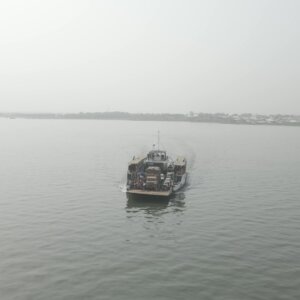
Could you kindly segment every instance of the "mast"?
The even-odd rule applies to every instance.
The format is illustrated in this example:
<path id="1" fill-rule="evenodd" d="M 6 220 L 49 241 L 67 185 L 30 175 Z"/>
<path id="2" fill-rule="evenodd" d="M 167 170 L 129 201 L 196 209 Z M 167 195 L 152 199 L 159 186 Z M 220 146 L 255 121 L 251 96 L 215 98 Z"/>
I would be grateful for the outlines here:
<path id="1" fill-rule="evenodd" d="M 160 138 L 160 131 L 158 129 L 158 145 L 157 143 L 158 147 L 158 151 L 159 150 Z"/>

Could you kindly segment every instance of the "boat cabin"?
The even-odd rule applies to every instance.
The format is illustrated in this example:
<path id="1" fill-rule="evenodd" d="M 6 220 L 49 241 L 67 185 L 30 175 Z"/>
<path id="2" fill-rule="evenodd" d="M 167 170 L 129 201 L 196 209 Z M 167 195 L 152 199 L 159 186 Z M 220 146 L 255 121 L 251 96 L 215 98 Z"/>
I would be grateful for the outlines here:
<path id="1" fill-rule="evenodd" d="M 129 162 L 128 169 L 131 172 L 137 172 L 141 167 L 142 165 L 143 167 L 143 163 L 145 159 L 144 157 L 140 158 L 142 157 L 133 157 L 132 161 Z"/>
<path id="2" fill-rule="evenodd" d="M 146 167 L 155 166 L 160 168 L 162 172 L 166 172 L 169 162 L 168 157 L 166 153 L 166 151 L 158 150 L 153 150 L 148 153 L 147 158 L 145 164 Z"/>
<path id="3" fill-rule="evenodd" d="M 183 174 L 184 175 L 186 172 L 186 159 L 183 157 L 178 157 L 175 162 L 174 165 L 174 170 L 176 177 L 177 181 L 180 181 Z"/>
<path id="4" fill-rule="evenodd" d="M 133 157 L 132 161 L 130 161 L 128 165 L 127 178 L 128 180 L 132 180 L 136 179 L 137 175 L 142 172 L 144 171 L 144 165 L 145 157 Z"/>
<path id="5" fill-rule="evenodd" d="M 163 161 L 167 160 L 168 156 L 167 158 L 166 151 L 158 150 L 153 150 L 148 153 L 147 158 L 150 161 Z"/>

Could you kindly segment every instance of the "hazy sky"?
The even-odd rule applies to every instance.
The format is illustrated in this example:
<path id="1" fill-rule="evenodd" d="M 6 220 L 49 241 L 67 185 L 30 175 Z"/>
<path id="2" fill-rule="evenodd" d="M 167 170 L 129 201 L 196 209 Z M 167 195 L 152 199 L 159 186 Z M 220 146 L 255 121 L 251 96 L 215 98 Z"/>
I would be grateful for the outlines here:
<path id="1" fill-rule="evenodd" d="M 1 0 L 0 5 L 0 111 L 31 112 L 127 111 L 132 112 L 216 112 L 289 113 L 300 114 L 300 1 L 296 0 L 146 0 L 108 0 L 104 1 L 70 0 L 18 0 Z"/>

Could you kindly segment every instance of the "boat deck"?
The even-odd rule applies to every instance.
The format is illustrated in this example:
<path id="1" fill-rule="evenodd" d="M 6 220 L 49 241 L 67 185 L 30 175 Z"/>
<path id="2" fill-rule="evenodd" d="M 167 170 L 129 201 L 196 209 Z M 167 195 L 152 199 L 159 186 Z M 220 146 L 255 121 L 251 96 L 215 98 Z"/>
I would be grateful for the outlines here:
<path id="1" fill-rule="evenodd" d="M 147 190 L 133 189 L 129 189 L 131 190 L 127 190 L 127 193 L 139 195 L 147 195 L 152 196 L 167 197 L 171 195 L 172 193 L 172 191 L 171 190 L 167 191 L 151 191 Z"/>

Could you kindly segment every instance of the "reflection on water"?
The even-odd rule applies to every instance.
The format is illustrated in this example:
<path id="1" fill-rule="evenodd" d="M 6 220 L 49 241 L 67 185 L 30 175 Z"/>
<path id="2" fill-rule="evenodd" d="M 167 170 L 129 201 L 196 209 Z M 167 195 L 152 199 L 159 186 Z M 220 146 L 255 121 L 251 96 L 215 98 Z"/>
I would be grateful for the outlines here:
<path id="1" fill-rule="evenodd" d="M 129 218 L 135 213 L 139 213 L 143 212 L 147 215 L 151 215 L 156 217 L 163 215 L 167 213 L 171 213 L 182 212 L 185 208 L 185 204 L 184 200 L 186 195 L 182 192 L 171 196 L 170 198 L 160 197 L 152 197 L 141 195 L 143 196 L 137 195 L 127 194 L 127 204 L 126 209 Z"/>

